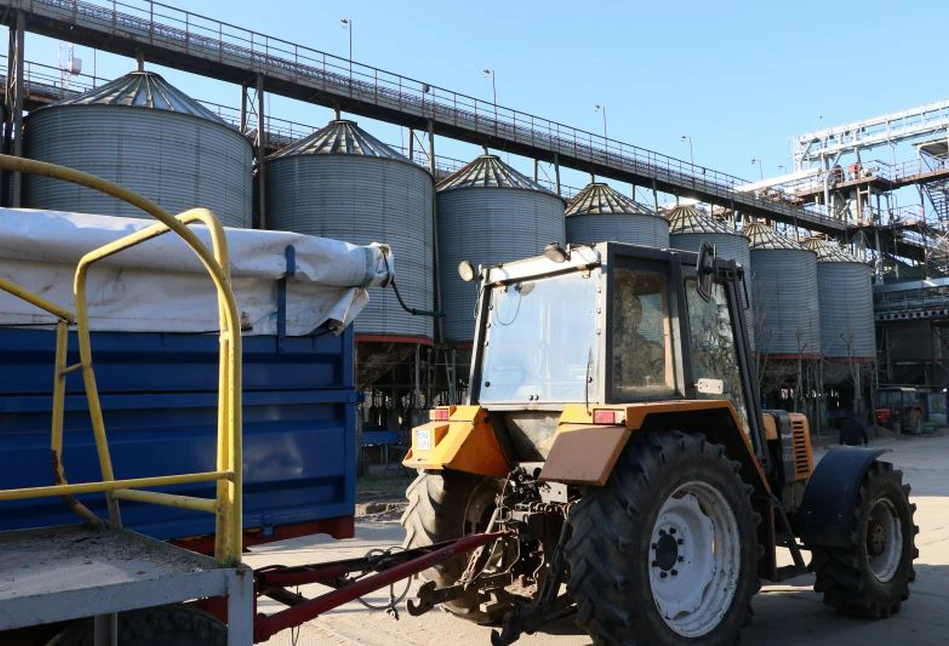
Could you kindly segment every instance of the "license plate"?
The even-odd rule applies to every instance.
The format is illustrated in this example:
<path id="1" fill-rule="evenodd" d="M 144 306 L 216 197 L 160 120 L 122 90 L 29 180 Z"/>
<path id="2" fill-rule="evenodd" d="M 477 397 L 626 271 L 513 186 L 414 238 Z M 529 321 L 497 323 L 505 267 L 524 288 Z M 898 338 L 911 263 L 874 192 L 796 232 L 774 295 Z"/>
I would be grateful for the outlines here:
<path id="1" fill-rule="evenodd" d="M 429 451 L 432 447 L 432 436 L 430 430 L 424 429 L 426 430 L 415 430 L 415 448 L 420 451 Z"/>

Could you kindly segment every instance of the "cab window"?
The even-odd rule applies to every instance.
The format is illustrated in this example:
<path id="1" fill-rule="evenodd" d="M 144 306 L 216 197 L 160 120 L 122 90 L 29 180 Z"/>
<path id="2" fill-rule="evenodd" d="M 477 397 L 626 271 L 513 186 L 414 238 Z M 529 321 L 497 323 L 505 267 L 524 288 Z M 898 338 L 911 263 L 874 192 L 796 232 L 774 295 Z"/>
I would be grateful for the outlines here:
<path id="1" fill-rule="evenodd" d="M 612 300 L 613 307 L 612 328 L 613 357 L 612 374 L 613 399 L 620 401 L 674 393 L 675 386 L 671 346 L 671 329 L 669 321 L 666 276 L 660 272 L 629 269 L 619 267 L 613 271 Z"/>

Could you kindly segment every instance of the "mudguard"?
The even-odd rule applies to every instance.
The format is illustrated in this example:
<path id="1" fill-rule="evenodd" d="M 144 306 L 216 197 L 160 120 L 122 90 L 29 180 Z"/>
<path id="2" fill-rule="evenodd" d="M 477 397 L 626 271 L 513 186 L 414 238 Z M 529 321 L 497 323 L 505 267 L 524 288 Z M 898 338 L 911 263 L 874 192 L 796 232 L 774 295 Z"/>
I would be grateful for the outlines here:
<path id="1" fill-rule="evenodd" d="M 798 511 L 800 537 L 806 547 L 819 546 L 845 549 L 852 545 L 852 533 L 855 520 L 854 511 L 860 486 L 871 463 L 888 450 L 851 447 L 835 447 L 819 462 L 806 486 L 801 506 Z"/>

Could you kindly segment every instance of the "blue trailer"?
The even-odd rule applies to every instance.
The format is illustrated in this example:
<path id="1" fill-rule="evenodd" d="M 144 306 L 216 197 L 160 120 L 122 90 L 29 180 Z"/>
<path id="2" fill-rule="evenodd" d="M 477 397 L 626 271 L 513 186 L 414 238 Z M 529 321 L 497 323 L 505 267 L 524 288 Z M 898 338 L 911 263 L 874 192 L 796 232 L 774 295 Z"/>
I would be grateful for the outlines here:
<path id="1" fill-rule="evenodd" d="M 246 545 L 322 531 L 342 539 L 353 535 L 357 390 L 354 386 L 353 335 L 351 326 L 338 336 L 323 327 L 307 337 L 248 336 L 243 339 L 243 411 L 244 462 L 243 512 Z M 214 471 L 215 457 L 219 342 L 216 335 L 170 333 L 93 332 L 96 374 L 117 479 Z M 55 333 L 51 330 L 0 328 L 0 446 L 0 490 L 51 484 L 49 422 L 52 411 L 51 386 Z M 122 506 L 123 526 L 159 539 L 174 539 L 200 551 L 210 551 L 211 541 L 191 542 L 214 533 L 214 517 L 178 508 L 126 502 Z M 70 482 L 99 480 L 98 463 L 81 375 L 68 375 L 63 456 Z M 61 525 L 76 522 L 72 512 L 56 497 L 0 503 L 0 530 Z M 213 498 L 213 484 L 203 483 L 160 490 Z M 107 516 L 103 496 L 87 494 L 78 498 L 101 517 Z M 76 352 L 74 335 L 69 350 Z"/>

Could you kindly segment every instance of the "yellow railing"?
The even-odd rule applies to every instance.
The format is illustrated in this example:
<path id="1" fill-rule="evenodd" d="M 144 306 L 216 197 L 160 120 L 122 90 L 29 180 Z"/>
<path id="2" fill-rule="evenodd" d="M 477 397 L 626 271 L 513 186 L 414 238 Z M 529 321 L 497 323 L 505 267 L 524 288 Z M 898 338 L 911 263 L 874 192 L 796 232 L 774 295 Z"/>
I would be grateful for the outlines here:
<path id="1" fill-rule="evenodd" d="M 121 527 L 118 500 L 145 502 L 214 513 L 216 517 L 215 558 L 222 564 L 240 563 L 242 543 L 241 489 L 242 485 L 241 342 L 238 310 L 230 282 L 226 236 L 217 218 L 206 209 L 196 209 L 174 216 L 147 199 L 104 179 L 71 168 L 0 154 L 0 169 L 41 175 L 68 181 L 92 188 L 126 201 L 155 217 L 159 222 L 123 237 L 86 254 L 80 260 L 74 277 L 75 314 L 0 277 L 0 288 L 57 317 L 51 448 L 55 485 L 5 490 L 0 490 L 0 501 L 63 495 L 75 512 L 89 522 L 100 522 L 91 511 L 72 497 L 79 494 L 102 492 L 106 495 L 110 526 Z M 210 472 L 115 480 L 93 366 L 86 296 L 86 279 L 90 269 L 96 262 L 164 234 L 170 231 L 182 238 L 203 263 L 216 287 L 220 325 L 220 355 L 217 444 L 217 469 Z M 66 480 L 62 454 L 66 375 L 75 371 L 82 373 L 101 471 L 101 481 L 69 484 Z M 216 499 L 209 499 L 143 490 L 148 488 L 208 481 L 217 481 Z M 68 327 L 76 325 L 80 359 L 78 364 L 67 365 Z M 212 252 L 186 225 L 202 222 L 211 233 Z"/>

